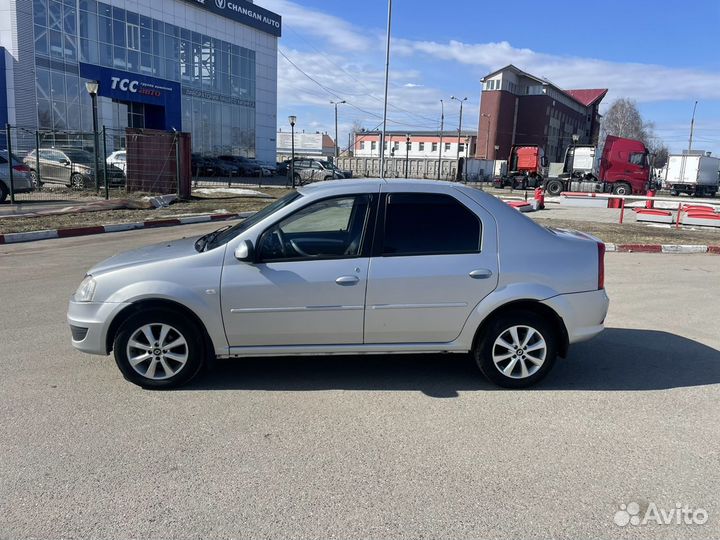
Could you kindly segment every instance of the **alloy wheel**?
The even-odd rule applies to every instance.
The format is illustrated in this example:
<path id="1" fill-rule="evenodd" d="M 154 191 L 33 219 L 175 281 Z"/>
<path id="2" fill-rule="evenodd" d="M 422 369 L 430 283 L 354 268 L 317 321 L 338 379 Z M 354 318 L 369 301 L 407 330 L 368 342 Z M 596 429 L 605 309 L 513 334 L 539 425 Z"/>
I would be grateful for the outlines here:
<path id="1" fill-rule="evenodd" d="M 154 380 L 162 380 L 170 378 L 182 370 L 188 361 L 189 351 L 186 339 L 176 328 L 164 323 L 142 325 L 132 334 L 127 345 L 127 359 L 130 365 L 137 373 L 146 378 Z"/>
<path id="2" fill-rule="evenodd" d="M 524 325 L 516 325 L 507 329 L 500 334 L 495 341 L 492 348 L 492 359 L 495 366 L 503 375 L 515 379 L 524 379 L 533 375 L 540 369 L 545 361 L 547 353 L 547 344 L 541 333 L 532 327 Z"/>

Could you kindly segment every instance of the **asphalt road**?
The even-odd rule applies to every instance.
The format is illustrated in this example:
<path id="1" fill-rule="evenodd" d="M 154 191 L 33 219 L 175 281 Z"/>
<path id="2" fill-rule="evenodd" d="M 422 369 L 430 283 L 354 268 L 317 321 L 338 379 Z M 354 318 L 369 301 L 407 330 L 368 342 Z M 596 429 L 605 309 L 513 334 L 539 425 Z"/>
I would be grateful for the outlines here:
<path id="1" fill-rule="evenodd" d="M 575 348 L 542 385 L 529 391 L 496 390 L 482 379 L 468 358 L 458 356 L 318 357 L 224 361 L 190 387 L 174 392 L 146 392 L 124 381 L 110 358 L 86 356 L 71 349 L 65 318 L 66 301 L 90 265 L 114 252 L 147 243 L 207 231 L 213 224 L 0 246 L 0 538 L 508 538 L 720 538 L 720 333 L 720 256 L 608 254 L 607 286 L 612 302 L 605 334 Z M 667 513 L 679 503 L 708 512 L 705 525 L 615 525 L 614 514 L 631 501 L 639 503 L 642 516 L 651 502 Z"/>

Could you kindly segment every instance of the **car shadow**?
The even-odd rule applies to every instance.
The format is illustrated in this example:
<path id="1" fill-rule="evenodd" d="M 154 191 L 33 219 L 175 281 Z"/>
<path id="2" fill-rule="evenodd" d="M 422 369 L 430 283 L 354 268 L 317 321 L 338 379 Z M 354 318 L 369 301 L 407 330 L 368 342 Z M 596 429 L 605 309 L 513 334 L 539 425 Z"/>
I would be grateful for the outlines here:
<path id="1" fill-rule="evenodd" d="M 289 391 L 346 390 L 419 391 L 429 396 L 440 398 L 457 397 L 461 391 L 500 390 L 482 377 L 469 354 L 392 355 L 267 357 L 218 360 L 207 373 L 185 386 L 183 390 L 244 390 Z M 592 340 L 571 346 L 569 358 L 559 360 L 546 379 L 528 391 L 561 390 L 610 391 L 643 391 L 720 384 L 720 351 L 695 341 L 663 331 L 609 328 Z"/>

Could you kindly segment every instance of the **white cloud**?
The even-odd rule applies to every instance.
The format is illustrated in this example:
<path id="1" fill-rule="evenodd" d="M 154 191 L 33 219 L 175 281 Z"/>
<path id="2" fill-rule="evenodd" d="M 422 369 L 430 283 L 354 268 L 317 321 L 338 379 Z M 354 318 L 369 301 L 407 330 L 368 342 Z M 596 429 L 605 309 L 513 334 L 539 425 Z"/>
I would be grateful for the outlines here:
<path id="1" fill-rule="evenodd" d="M 607 102 L 617 97 L 629 97 L 639 102 L 668 101 L 699 99 L 720 99 L 720 74 L 689 68 L 675 68 L 654 64 L 612 62 L 598 59 L 545 54 L 525 48 L 515 48 L 509 42 L 469 44 L 451 40 L 446 43 L 427 41 L 398 40 L 397 53 L 407 56 L 428 56 L 461 64 L 484 67 L 489 72 L 511 63 L 528 72 L 547 79 L 562 88 L 606 88 L 610 89 Z"/>

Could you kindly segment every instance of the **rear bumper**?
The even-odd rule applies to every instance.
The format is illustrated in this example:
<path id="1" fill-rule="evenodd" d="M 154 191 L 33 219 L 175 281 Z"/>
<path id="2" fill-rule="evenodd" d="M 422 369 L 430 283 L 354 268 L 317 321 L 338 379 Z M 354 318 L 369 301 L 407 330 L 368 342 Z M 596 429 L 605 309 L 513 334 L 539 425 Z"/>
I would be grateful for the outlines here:
<path id="1" fill-rule="evenodd" d="M 86 353 L 100 355 L 107 355 L 107 333 L 111 322 L 115 315 L 130 304 L 126 303 L 112 303 L 76 302 L 71 300 L 68 307 L 67 320 L 71 330 L 71 341 L 74 348 Z"/>
<path id="2" fill-rule="evenodd" d="M 604 330 L 604 321 L 608 311 L 609 301 L 606 291 L 602 290 L 560 295 L 542 301 L 561 316 L 565 324 L 568 336 L 568 342 L 572 344 L 590 339 Z"/>

